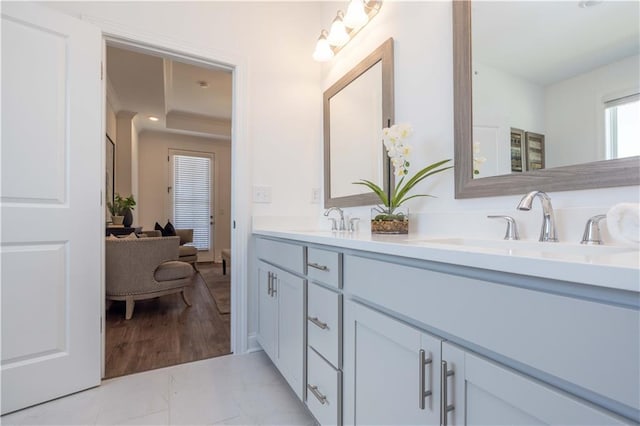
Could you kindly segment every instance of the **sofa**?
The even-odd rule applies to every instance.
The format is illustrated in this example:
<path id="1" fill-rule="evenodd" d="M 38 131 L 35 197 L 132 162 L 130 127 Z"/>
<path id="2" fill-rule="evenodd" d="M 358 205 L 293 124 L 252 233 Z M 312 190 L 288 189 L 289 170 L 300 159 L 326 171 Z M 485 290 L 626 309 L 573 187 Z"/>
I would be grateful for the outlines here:
<path id="1" fill-rule="evenodd" d="M 175 229 L 176 234 L 180 239 L 178 260 L 192 264 L 193 269 L 197 271 L 197 263 L 198 249 L 194 246 L 190 245 L 193 241 L 193 229 Z M 138 236 L 153 237 L 162 237 L 162 232 L 158 230 L 142 231 Z"/>
<path id="2" fill-rule="evenodd" d="M 131 319 L 136 301 L 180 292 L 185 305 L 192 306 L 185 292 L 194 282 L 195 271 L 189 263 L 180 261 L 178 256 L 180 237 L 143 238 L 107 238 L 105 243 L 106 249 L 106 297 L 108 301 L 126 301 L 125 319 Z"/>

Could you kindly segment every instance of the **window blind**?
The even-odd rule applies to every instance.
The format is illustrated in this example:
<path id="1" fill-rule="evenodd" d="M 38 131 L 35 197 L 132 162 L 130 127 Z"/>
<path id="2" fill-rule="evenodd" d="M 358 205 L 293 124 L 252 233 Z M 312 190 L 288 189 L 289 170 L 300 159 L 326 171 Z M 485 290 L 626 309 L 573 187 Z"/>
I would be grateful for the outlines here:
<path id="1" fill-rule="evenodd" d="M 178 229 L 193 229 L 193 245 L 200 250 L 210 250 L 210 235 L 211 229 L 210 225 L 211 207 L 210 197 L 211 191 L 211 162 L 209 158 L 181 155 L 174 155 L 173 210 L 174 226 Z"/>

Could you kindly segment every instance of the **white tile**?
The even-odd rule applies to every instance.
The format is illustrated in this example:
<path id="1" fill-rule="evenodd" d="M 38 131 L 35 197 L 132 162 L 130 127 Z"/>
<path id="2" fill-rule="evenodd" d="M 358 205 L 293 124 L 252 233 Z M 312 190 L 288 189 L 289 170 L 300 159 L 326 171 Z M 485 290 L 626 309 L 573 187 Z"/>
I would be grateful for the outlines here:
<path id="1" fill-rule="evenodd" d="M 211 425 L 255 425 L 262 424 L 285 425 L 312 425 L 313 419 L 268 358 L 262 351 L 243 355 L 232 355 L 140 373 L 104 381 L 101 386 L 4 416 L 0 420 L 3 425 Z"/>

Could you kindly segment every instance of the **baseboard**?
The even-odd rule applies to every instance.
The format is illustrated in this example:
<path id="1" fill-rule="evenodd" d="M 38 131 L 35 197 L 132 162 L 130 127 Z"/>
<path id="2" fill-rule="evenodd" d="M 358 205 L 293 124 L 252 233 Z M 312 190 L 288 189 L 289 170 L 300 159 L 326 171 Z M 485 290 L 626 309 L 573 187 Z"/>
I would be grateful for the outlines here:
<path id="1" fill-rule="evenodd" d="M 263 350 L 261 346 L 258 342 L 256 333 L 252 333 L 248 335 L 247 349 L 247 353 L 249 353 Z"/>

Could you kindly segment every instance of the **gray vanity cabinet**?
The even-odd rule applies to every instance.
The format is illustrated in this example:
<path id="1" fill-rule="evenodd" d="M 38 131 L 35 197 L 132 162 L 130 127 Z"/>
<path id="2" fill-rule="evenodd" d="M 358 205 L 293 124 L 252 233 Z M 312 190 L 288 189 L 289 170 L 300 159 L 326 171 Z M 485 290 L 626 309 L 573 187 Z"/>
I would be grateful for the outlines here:
<path id="1" fill-rule="evenodd" d="M 439 377 L 441 343 L 440 339 L 403 323 L 396 319 L 355 302 L 347 301 L 345 305 L 344 406 L 344 425 L 430 425 L 439 423 L 439 402 L 440 398 Z"/>
<path id="2" fill-rule="evenodd" d="M 449 407 L 445 420 L 440 424 L 459 425 L 533 425 L 537 424 L 558 425 L 610 425 L 627 424 L 623 420 L 568 394 L 508 368 L 498 363 L 493 362 L 448 342 L 442 342 L 442 372 L 447 371 L 449 375 L 441 378 L 448 395 L 442 401 L 442 405 Z"/>
<path id="3" fill-rule="evenodd" d="M 291 270 L 303 270 L 304 247 L 297 245 L 267 240 L 257 240 L 258 256 L 257 269 L 258 301 L 258 317 L 257 340 L 301 400 L 304 394 L 304 310 L 304 300 L 306 285 L 305 279 L 267 262 L 277 262 Z"/>

